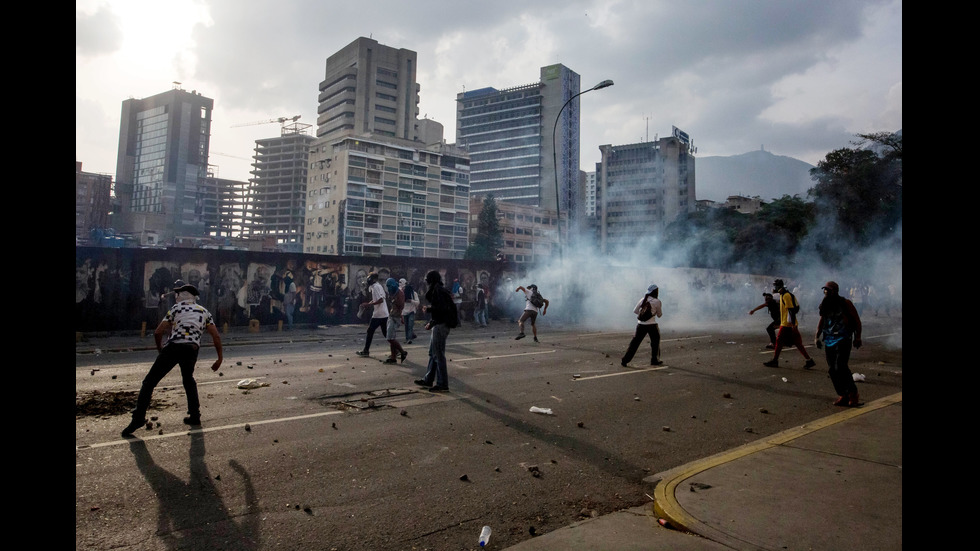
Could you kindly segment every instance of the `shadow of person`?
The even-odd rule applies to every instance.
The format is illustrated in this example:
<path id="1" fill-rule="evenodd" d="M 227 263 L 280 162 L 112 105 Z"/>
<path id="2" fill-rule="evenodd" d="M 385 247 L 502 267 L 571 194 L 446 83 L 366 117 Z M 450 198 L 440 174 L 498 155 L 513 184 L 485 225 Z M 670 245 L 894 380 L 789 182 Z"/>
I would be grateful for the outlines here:
<path id="1" fill-rule="evenodd" d="M 157 496 L 158 508 L 156 535 L 167 549 L 236 550 L 250 551 L 260 548 L 258 529 L 258 504 L 254 487 L 248 474 L 243 467 L 234 460 L 229 461 L 230 467 L 241 476 L 244 488 L 245 510 L 233 515 L 224 503 L 204 460 L 205 454 L 204 434 L 199 431 L 191 431 L 190 436 L 189 458 L 190 462 L 189 478 L 185 481 L 154 462 L 144 440 L 136 439 L 130 440 L 130 448 L 138 468 Z"/>

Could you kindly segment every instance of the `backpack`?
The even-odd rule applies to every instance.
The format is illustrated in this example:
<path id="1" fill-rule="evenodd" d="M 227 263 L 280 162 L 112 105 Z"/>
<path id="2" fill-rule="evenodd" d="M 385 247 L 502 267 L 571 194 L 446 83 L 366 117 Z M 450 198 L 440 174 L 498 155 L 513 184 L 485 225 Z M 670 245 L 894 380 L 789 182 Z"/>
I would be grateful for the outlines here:
<path id="1" fill-rule="evenodd" d="M 544 300 L 542 295 L 535 288 L 530 296 L 529 301 L 535 308 L 539 308 L 544 306 Z"/>
<path id="2" fill-rule="evenodd" d="M 790 296 L 792 306 L 788 307 L 788 311 L 790 315 L 790 319 L 795 325 L 796 321 L 796 317 L 800 310 L 800 307 L 795 295 L 788 291 L 785 292 Z"/>

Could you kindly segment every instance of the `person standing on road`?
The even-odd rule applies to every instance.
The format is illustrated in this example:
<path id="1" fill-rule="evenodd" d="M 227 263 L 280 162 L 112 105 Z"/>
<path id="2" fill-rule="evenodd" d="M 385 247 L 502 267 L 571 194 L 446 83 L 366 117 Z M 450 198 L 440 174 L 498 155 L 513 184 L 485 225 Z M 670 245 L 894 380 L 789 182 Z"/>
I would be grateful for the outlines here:
<path id="1" fill-rule="evenodd" d="M 648 291 L 635 306 L 633 312 L 638 318 L 635 334 L 630 342 L 627 350 L 621 361 L 621 366 L 626 367 L 633 358 L 644 338 L 649 335 L 651 342 L 651 365 L 662 365 L 659 355 L 660 336 L 657 318 L 662 316 L 662 303 L 658 297 L 659 290 L 657 285 L 653 284 L 648 287 Z"/>
<path id="2" fill-rule="evenodd" d="M 425 279 L 428 289 L 425 296 L 429 305 L 423 307 L 423 312 L 430 312 L 430 320 L 425 324 L 425 329 L 430 331 L 429 359 L 426 373 L 423 378 L 413 381 L 418 385 L 428 387 L 431 392 L 443 392 L 448 391 L 448 372 L 445 352 L 446 344 L 451 327 L 456 326 L 458 322 L 454 308 L 453 297 L 443 284 L 441 275 L 437 270 L 431 270 L 426 275 Z"/>
<path id="3" fill-rule="evenodd" d="M 764 299 L 764 303 L 749 311 L 749 315 L 753 315 L 757 311 L 764 308 L 767 308 L 771 317 L 772 322 L 765 328 L 771 343 L 765 346 L 766 349 L 774 349 L 776 344 L 776 329 L 780 324 L 780 303 L 774 299 L 772 294 L 764 292 L 763 295 Z"/>
<path id="4" fill-rule="evenodd" d="M 483 283 L 477 283 L 476 303 L 474 315 L 476 323 L 480 325 L 480 327 L 485 328 L 488 326 L 488 306 L 487 295 Z"/>
<path id="5" fill-rule="evenodd" d="M 399 288 L 398 283 L 394 278 L 387 278 L 386 285 L 391 303 L 387 324 L 387 331 L 386 336 L 391 348 L 391 353 L 389 358 L 383 362 L 387 364 L 395 364 L 399 359 L 403 363 L 408 354 L 397 341 L 397 336 L 399 327 L 402 320 L 402 313 L 405 306 L 405 299 L 404 292 Z"/>
<path id="6" fill-rule="evenodd" d="M 378 281 L 378 272 L 370 272 L 367 279 L 368 291 L 370 296 L 370 300 L 362 303 L 361 308 L 373 307 L 373 312 L 371 321 L 367 331 L 366 341 L 364 349 L 360 351 L 356 351 L 356 355 L 365 357 L 370 355 L 369 354 L 374 332 L 380 327 L 383 335 L 387 338 L 387 324 L 389 313 L 385 298 L 385 290 Z"/>
<path id="7" fill-rule="evenodd" d="M 825 296 L 819 307 L 819 321 L 814 340 L 817 348 L 824 347 L 831 380 L 838 395 L 834 405 L 843 406 L 860 406 L 858 391 L 848 364 L 851 348 L 859 349 L 862 345 L 861 337 L 862 325 L 857 309 L 851 301 L 841 296 L 838 284 L 833 281 L 828 281 L 823 288 Z"/>
<path id="8" fill-rule="evenodd" d="M 538 292 L 538 288 L 534 283 L 525 288 L 520 285 L 514 292 L 524 292 L 526 300 L 524 311 L 518 322 L 519 326 L 519 334 L 514 340 L 519 340 L 526 337 L 524 330 L 526 320 L 530 320 L 534 339 L 534 342 L 540 342 L 537 337 L 536 320 L 539 310 L 542 306 L 541 315 L 544 316 L 550 303 Z"/>
<path id="9" fill-rule="evenodd" d="M 417 293 L 409 283 L 403 278 L 399 280 L 399 285 L 403 290 L 405 297 L 405 306 L 403 310 L 403 317 L 405 325 L 406 344 L 411 344 L 417 337 L 414 330 L 415 318 L 420 301 Z"/>
<path id="10" fill-rule="evenodd" d="M 804 369 L 809 369 L 817 364 L 808 354 L 803 344 L 802 337 L 799 330 L 796 317 L 800 307 L 794 295 L 787 290 L 782 279 L 775 279 L 773 285 L 773 292 L 780 294 L 780 326 L 776 341 L 773 359 L 762 364 L 768 367 L 778 367 L 778 361 L 782 348 L 786 346 L 794 346 L 798 349 L 805 359 Z"/>
<path id="11" fill-rule="evenodd" d="M 184 424 L 199 425 L 201 420 L 200 403 L 196 382 L 193 375 L 203 333 L 207 332 L 212 338 L 218 357 L 210 368 L 216 372 L 222 363 L 223 351 L 220 336 L 209 311 L 196 302 L 199 293 L 195 286 L 177 280 L 174 284 L 177 303 L 168 310 L 164 318 L 153 332 L 158 355 L 143 381 L 129 425 L 122 432 L 122 436 L 127 437 L 147 423 L 146 415 L 154 388 L 176 365 L 180 366 L 181 375 L 188 406 L 188 416 L 183 419 Z M 163 344 L 164 335 L 169 335 L 167 342 Z"/>
<path id="12" fill-rule="evenodd" d="M 458 316 L 458 321 L 457 326 L 461 326 L 463 321 L 463 313 L 462 309 L 463 295 L 463 289 L 458 279 L 458 278 L 454 280 L 451 292 Z"/>

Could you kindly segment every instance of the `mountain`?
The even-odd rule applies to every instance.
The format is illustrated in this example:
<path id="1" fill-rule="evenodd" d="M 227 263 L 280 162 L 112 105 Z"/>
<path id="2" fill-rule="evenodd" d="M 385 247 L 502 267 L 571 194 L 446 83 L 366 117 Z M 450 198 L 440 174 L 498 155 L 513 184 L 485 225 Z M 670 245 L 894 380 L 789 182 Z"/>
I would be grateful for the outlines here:
<path id="1" fill-rule="evenodd" d="M 810 179 L 809 170 L 815 166 L 794 158 L 775 155 L 762 149 L 739 155 L 731 156 L 698 157 L 695 166 L 696 184 L 696 199 L 723 202 L 730 196 L 735 195 L 750 197 L 757 196 L 768 202 L 786 195 L 798 195 L 805 200 L 807 191 L 815 183 Z"/>

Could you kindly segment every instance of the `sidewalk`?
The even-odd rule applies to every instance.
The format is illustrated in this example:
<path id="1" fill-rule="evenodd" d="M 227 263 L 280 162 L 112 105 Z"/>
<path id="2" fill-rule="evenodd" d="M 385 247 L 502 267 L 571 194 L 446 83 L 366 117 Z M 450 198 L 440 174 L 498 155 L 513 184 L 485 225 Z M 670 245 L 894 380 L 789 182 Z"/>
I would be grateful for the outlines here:
<path id="1" fill-rule="evenodd" d="M 855 408 L 848 408 L 826 418 L 645 479 L 657 483 L 652 504 L 583 521 L 507 548 L 511 551 L 550 551 L 578 549 L 638 550 L 710 551 L 714 550 L 851 549 L 902 549 L 902 393 L 898 393 Z M 657 521 L 661 519 L 674 529 L 663 528 Z"/>

